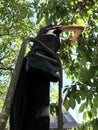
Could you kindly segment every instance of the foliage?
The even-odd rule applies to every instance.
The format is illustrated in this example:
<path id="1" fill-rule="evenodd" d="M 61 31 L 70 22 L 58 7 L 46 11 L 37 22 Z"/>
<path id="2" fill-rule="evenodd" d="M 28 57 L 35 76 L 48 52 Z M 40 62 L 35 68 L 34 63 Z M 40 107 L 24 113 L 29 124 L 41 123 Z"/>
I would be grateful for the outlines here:
<path id="1" fill-rule="evenodd" d="M 76 128 L 76 130 L 96 130 L 98 127 L 98 118 L 94 119 L 93 121 L 89 122 L 89 121 L 83 124 Z"/>
<path id="2" fill-rule="evenodd" d="M 4 99 L 6 92 L 11 76 L 11 74 L 15 66 L 16 61 L 21 44 L 24 39 L 31 36 L 34 37 L 39 28 L 46 25 L 51 24 L 61 24 L 65 25 L 76 24 L 85 24 L 86 28 L 75 44 L 71 46 L 68 45 L 68 40 L 72 35 L 72 33 L 65 33 L 61 34 L 61 47 L 58 53 L 62 61 L 63 68 L 68 78 L 72 79 L 72 85 L 64 87 L 64 104 L 67 109 L 71 108 L 75 109 L 76 103 L 81 104 L 79 112 L 84 112 L 84 117 L 85 121 L 89 118 L 90 122 L 87 123 L 91 125 L 91 129 L 93 130 L 97 129 L 95 123 L 97 118 L 98 100 L 98 0 L 74 0 L 76 1 L 70 0 L 65 1 L 63 0 L 32 0 L 34 1 L 28 0 L 1 0 L 0 3 L 0 60 L 0 77 L 1 75 L 0 82 L 0 105 L 2 108 L 2 102 Z M 30 46 L 27 47 L 30 48 Z"/>

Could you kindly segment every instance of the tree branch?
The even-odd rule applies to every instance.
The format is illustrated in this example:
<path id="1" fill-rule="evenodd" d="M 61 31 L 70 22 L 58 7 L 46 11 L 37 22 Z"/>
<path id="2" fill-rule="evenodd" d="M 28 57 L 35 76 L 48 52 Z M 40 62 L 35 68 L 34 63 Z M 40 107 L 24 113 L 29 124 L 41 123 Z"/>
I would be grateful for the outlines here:
<path id="1" fill-rule="evenodd" d="M 7 68 L 3 67 L 0 67 L 0 70 L 10 70 L 10 71 L 14 70 L 14 69 L 10 67 L 5 67 Z"/>
<path id="2" fill-rule="evenodd" d="M 0 34 L 0 37 L 11 35 L 9 33 L 7 34 Z"/>

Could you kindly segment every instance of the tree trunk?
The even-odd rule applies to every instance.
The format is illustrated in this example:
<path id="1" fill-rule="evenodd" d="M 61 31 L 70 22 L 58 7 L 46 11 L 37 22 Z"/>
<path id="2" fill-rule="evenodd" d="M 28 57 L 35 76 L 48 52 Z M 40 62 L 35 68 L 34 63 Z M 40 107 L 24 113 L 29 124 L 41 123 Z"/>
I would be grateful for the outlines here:
<path id="1" fill-rule="evenodd" d="M 26 43 L 29 41 L 27 40 L 23 42 L 21 48 L 20 52 L 19 53 L 18 60 L 17 58 L 17 63 L 15 67 L 15 70 L 13 72 L 9 88 L 8 89 L 8 90 L 4 103 L 3 107 L 0 114 L 0 130 L 5 130 L 6 125 L 8 118 L 8 117 L 10 113 L 10 109 L 14 93 L 16 84 L 17 84 L 18 79 L 22 63 L 26 47 Z"/>

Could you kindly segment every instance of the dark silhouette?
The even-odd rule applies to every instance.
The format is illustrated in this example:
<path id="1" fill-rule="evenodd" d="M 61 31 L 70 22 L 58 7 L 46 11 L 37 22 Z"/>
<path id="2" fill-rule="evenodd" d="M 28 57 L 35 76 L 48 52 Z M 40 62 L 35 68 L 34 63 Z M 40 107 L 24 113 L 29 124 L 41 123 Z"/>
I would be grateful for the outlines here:
<path id="1" fill-rule="evenodd" d="M 58 81 L 59 77 L 59 68 L 58 64 L 50 62 L 51 61 L 46 60 L 46 59 L 36 55 L 36 51 L 38 53 L 49 57 L 51 58 L 53 57 L 46 52 L 38 45 L 35 42 L 34 45 L 32 47 L 30 52 L 24 58 L 23 63 L 21 69 L 20 75 L 18 81 L 13 99 L 13 100 L 10 113 L 10 130 L 48 130 L 49 128 L 49 93 L 50 81 L 54 82 Z M 36 38 L 42 42 L 53 51 L 56 53 L 58 50 L 60 46 L 60 42 L 59 35 L 61 32 L 58 28 L 52 29 L 49 28 L 54 26 L 50 25 L 50 26 L 44 27 L 39 31 L 37 36 Z"/>

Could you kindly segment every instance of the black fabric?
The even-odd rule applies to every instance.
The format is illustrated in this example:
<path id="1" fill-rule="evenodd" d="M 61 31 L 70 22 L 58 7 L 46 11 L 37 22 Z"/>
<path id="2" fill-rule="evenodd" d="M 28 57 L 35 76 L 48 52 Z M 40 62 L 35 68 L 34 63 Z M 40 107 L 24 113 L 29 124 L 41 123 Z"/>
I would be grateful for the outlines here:
<path id="1" fill-rule="evenodd" d="M 59 68 L 58 64 L 54 64 L 45 59 L 42 58 L 34 55 L 36 54 L 34 53 L 39 52 L 47 56 L 52 57 L 52 56 L 47 53 L 40 47 L 34 43 L 34 45 L 31 49 L 31 50 L 23 60 L 20 73 L 16 87 L 15 93 L 13 99 L 10 112 L 10 130 L 49 130 L 49 117 L 42 117 L 41 114 L 43 108 L 48 107 L 49 107 L 49 91 L 50 81 L 54 81 L 52 82 L 58 81 L 59 78 L 57 74 L 56 73 L 59 69 Z M 58 50 L 60 46 L 59 34 L 60 32 L 57 28 L 54 33 L 58 36 L 57 37 L 53 35 L 44 35 L 46 34 L 48 30 L 47 27 L 46 27 L 39 31 L 37 38 L 56 53 Z"/>
<path id="2" fill-rule="evenodd" d="M 31 69 L 32 71 L 35 70 L 43 75 L 45 75 L 49 81 L 56 82 L 59 80 L 59 76 L 57 72 L 59 72 L 59 64 L 57 63 L 53 63 L 45 59 L 34 54 L 31 54 L 34 56 L 31 56 L 27 57 L 28 61 L 27 68 L 27 70 Z"/>
<path id="3" fill-rule="evenodd" d="M 37 73 L 37 72 L 33 70 L 33 72 L 29 70 L 27 73 L 25 70 L 26 62 L 26 58 L 24 58 L 21 70 L 19 79 L 17 84 L 16 89 L 13 100 L 11 107 L 10 116 L 10 130 L 33 130 L 34 125 L 33 127 L 32 123 L 33 125 L 36 119 L 37 119 L 36 116 L 38 113 L 41 113 L 41 109 L 45 106 L 49 106 L 49 89 L 50 83 L 44 75 L 41 75 L 41 73 Z M 36 129 L 34 129 L 34 130 L 38 130 Z M 48 130 L 47 128 L 46 130 Z"/>
<path id="4" fill-rule="evenodd" d="M 35 120 L 34 125 L 34 130 L 48 130 L 49 128 L 49 117 L 42 117 L 40 118 Z M 40 125 L 37 125 L 38 124 Z"/>
<path id="5" fill-rule="evenodd" d="M 53 35 L 42 35 L 44 34 L 37 36 L 36 38 L 46 45 L 48 47 L 53 51 L 56 53 L 58 50 L 60 46 L 60 39 L 57 37 Z M 35 43 L 32 48 L 31 51 L 36 51 L 36 50 L 41 52 L 45 52 L 40 46 Z M 47 55 L 48 55 L 48 54 L 47 53 Z"/>
<path id="6" fill-rule="evenodd" d="M 50 81 L 55 82 L 59 80 L 59 76 L 61 75 L 58 75 L 59 69 L 59 64 L 57 63 L 58 64 L 48 61 L 50 60 L 47 60 L 38 56 L 35 56 L 36 52 L 38 52 L 42 54 L 51 58 L 53 58 L 53 56 L 52 56 L 43 50 L 39 45 L 35 44 L 34 44 L 29 53 L 27 57 L 28 57 L 28 70 L 29 68 L 36 69 L 38 71 L 42 72 L 43 74 L 47 76 Z M 60 42 L 59 38 L 53 35 L 41 35 L 37 36 L 37 39 L 39 40 L 43 43 L 49 48 L 56 53 L 58 50 L 60 46 Z"/>

